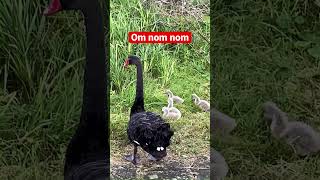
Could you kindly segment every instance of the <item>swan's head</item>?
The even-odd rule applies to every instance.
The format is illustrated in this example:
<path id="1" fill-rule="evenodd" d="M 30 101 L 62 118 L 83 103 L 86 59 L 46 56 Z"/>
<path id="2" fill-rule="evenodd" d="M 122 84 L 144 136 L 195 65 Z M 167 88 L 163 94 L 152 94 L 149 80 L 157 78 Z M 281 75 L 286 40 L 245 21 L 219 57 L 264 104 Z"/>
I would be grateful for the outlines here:
<path id="1" fill-rule="evenodd" d="M 65 10 L 83 10 L 91 4 L 92 4 L 92 1 L 86 0 L 51 0 L 48 6 L 43 13 L 44 15 L 49 16 L 55 14 L 60 11 Z"/>
<path id="2" fill-rule="evenodd" d="M 47 7 L 44 11 L 43 14 L 47 16 L 53 15 L 54 14 L 62 10 L 63 9 L 62 7 L 61 0 L 51 0 L 51 1 Z"/>
<path id="3" fill-rule="evenodd" d="M 141 61 L 139 57 L 137 56 L 132 55 L 128 56 L 128 57 L 125 61 L 123 66 L 126 68 L 128 68 L 128 66 L 132 64 L 136 64 Z"/>
<path id="4" fill-rule="evenodd" d="M 139 141 L 140 147 L 145 151 L 151 155 L 157 160 L 162 160 L 160 159 L 164 158 L 167 154 L 166 148 L 170 145 L 170 140 L 174 133 L 170 128 L 170 125 L 167 123 L 155 123 L 150 127 L 146 128 L 145 126 L 140 128 L 139 129 L 139 134 L 143 135 L 144 136 L 140 136 Z"/>

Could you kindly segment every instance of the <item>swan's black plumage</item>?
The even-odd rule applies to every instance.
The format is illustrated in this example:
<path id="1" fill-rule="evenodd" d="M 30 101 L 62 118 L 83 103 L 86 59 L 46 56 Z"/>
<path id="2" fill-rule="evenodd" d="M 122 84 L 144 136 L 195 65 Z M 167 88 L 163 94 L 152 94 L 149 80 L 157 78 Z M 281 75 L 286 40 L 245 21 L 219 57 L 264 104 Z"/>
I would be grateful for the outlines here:
<path id="1" fill-rule="evenodd" d="M 100 3 L 96 0 L 52 0 L 53 8 L 55 8 L 54 12 L 58 12 L 58 7 L 62 10 L 79 10 L 83 13 L 85 22 L 87 43 L 86 52 L 86 61 L 84 77 L 83 102 L 80 120 L 78 127 L 68 146 L 66 154 L 64 173 L 65 179 L 80 180 L 87 180 L 106 179 L 109 175 L 109 165 L 108 161 L 109 155 L 108 130 L 107 123 L 106 104 L 108 100 L 107 97 L 106 64 L 105 41 L 102 12 Z M 50 10 L 46 10 L 46 14 L 52 14 Z"/>
<path id="2" fill-rule="evenodd" d="M 136 155 L 137 151 L 137 146 L 139 146 L 144 150 L 154 157 L 155 159 L 159 160 L 167 155 L 166 149 L 170 144 L 170 140 L 174 133 L 170 128 L 169 124 L 164 122 L 164 120 L 158 115 L 152 112 L 146 112 L 144 106 L 143 81 L 142 69 L 141 60 L 136 56 L 129 56 L 125 63 L 125 67 L 131 64 L 136 65 L 137 71 L 136 95 L 134 103 L 131 109 L 127 132 L 129 141 L 134 144 L 134 152 L 132 157 L 130 160 L 135 164 L 137 159 Z M 127 156 L 128 161 L 130 159 Z"/>

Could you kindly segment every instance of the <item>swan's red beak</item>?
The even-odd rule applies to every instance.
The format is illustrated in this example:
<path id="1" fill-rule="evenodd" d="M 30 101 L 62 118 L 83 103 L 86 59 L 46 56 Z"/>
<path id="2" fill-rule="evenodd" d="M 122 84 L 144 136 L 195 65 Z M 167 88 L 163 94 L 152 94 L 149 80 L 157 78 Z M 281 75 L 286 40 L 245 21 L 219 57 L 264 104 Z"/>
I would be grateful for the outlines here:
<path id="1" fill-rule="evenodd" d="M 48 16 L 52 15 L 62 10 L 62 8 L 60 0 L 51 0 L 51 2 L 48 7 L 44 10 L 43 15 Z"/>
<path id="2" fill-rule="evenodd" d="M 128 68 L 129 64 L 129 59 L 126 59 L 123 66 L 126 68 Z"/>

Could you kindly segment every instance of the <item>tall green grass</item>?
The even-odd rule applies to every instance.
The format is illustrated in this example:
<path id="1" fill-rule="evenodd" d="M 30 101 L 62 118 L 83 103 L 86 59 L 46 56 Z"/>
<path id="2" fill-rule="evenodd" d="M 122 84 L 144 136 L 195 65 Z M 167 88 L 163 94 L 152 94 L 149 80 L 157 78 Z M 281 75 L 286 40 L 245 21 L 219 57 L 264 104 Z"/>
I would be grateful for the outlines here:
<path id="1" fill-rule="evenodd" d="M 82 78 L 84 55 L 84 36 L 82 24 L 78 15 L 71 13 L 62 13 L 54 17 L 44 18 L 42 12 L 47 2 L 33 1 L 10 1 L 6 0 L 0 2 L 0 70 L 0 102 L 0 152 L 1 156 L 0 165 L 0 179 L 42 179 L 46 177 L 53 179 L 60 179 L 66 145 L 74 131 L 74 127 L 78 121 L 81 104 Z"/>
<path id="2" fill-rule="evenodd" d="M 318 15 L 320 8 L 311 1 L 253 1 L 249 0 L 243 1 L 229 1 L 215 0 L 212 5 L 213 9 L 211 9 L 214 26 L 212 35 L 214 40 L 214 49 L 213 58 L 215 67 L 213 83 L 216 87 L 213 91 L 214 104 L 222 111 L 237 119 L 238 126 L 231 137 L 224 140 L 220 137 L 215 138 L 214 143 L 215 148 L 223 153 L 230 167 L 229 179 L 318 179 L 320 174 L 319 166 L 320 162 L 319 156 L 300 158 L 294 155 L 292 149 L 283 142 L 275 140 L 271 135 L 270 130 L 266 123 L 262 121 L 262 113 L 261 104 L 266 101 L 271 100 L 277 103 L 279 107 L 294 117 L 311 125 L 319 130 L 320 123 L 319 119 L 320 115 L 319 107 L 320 101 L 319 90 L 319 57 L 315 54 L 320 50 L 315 50 L 318 45 L 317 41 L 319 37 L 320 23 Z"/>
<path id="3" fill-rule="evenodd" d="M 85 52 L 84 29 L 82 17 L 78 12 L 62 12 L 52 17 L 43 17 L 42 12 L 48 1 L 1 0 L 0 5 L 0 179 L 33 179 L 62 179 L 63 163 L 66 146 L 74 132 L 79 119 L 82 98 L 83 76 L 83 71 Z M 205 23 L 201 25 L 201 29 L 196 29 L 194 37 L 199 42 L 184 46 L 176 45 L 130 45 L 127 41 L 127 31 L 146 31 L 175 30 L 179 27 L 190 31 L 195 24 L 187 23 L 180 24 L 177 20 L 164 17 L 159 20 L 158 15 L 138 1 L 117 0 L 111 2 L 111 49 L 110 70 L 112 78 L 111 85 L 112 113 L 124 118 L 114 118 L 112 126 L 113 137 L 125 138 L 125 129 L 127 118 L 125 111 L 129 108 L 134 96 L 135 72 L 122 70 L 123 60 L 130 54 L 137 54 L 143 58 L 147 88 L 145 92 L 147 96 L 146 104 L 147 108 L 155 108 L 155 102 L 163 102 L 162 89 L 169 86 L 177 91 L 182 88 L 174 83 L 175 76 L 188 75 L 184 70 L 179 74 L 180 69 L 192 69 L 196 66 L 197 71 L 190 71 L 195 75 L 208 72 L 207 50 L 209 45 L 203 42 L 196 32 L 209 29 L 209 25 Z M 205 78 L 199 78 L 202 83 Z M 192 79 L 195 83 L 198 79 Z M 184 90 L 185 94 L 190 93 Z"/>
<path id="4" fill-rule="evenodd" d="M 111 89 L 121 96 L 119 99 L 128 97 L 122 97 L 120 93 L 131 93 L 128 89 L 128 85 L 135 86 L 133 82 L 136 78 L 135 71 L 128 72 L 124 70 L 123 65 L 124 60 L 128 55 L 133 54 L 140 56 L 143 62 L 145 76 L 149 77 L 159 82 L 160 88 L 168 87 L 172 78 L 174 73 L 178 73 L 180 67 L 191 68 L 196 68 L 204 73 L 208 73 L 209 68 L 208 57 L 209 44 L 197 32 L 208 34 L 209 28 L 209 23 L 195 21 L 191 23 L 179 18 L 173 18 L 167 17 L 158 10 L 151 6 L 146 6 L 137 0 L 128 2 L 128 1 L 121 0 L 111 3 L 111 30 L 110 39 L 111 57 L 110 64 L 111 80 Z M 185 31 L 193 31 L 194 38 L 192 45 L 173 45 L 151 44 L 128 44 L 128 32 L 133 31 L 178 31 L 182 29 Z M 129 99 L 133 99 L 133 94 L 131 94 Z M 201 26 L 199 28 L 199 22 Z"/>
<path id="5" fill-rule="evenodd" d="M 136 70 L 134 66 L 124 70 L 123 64 L 128 55 L 137 55 L 141 57 L 143 66 L 145 105 L 146 110 L 161 114 L 161 108 L 167 105 L 167 97 L 163 94 L 165 89 L 169 89 L 176 94 L 185 99 L 184 103 L 180 105 L 175 105 L 182 113 L 182 118 L 176 121 L 170 123 L 175 132 L 170 149 L 169 156 L 180 157 L 175 159 L 178 162 L 190 158 L 195 158 L 204 155 L 209 155 L 209 113 L 200 113 L 191 101 L 191 94 L 196 93 L 204 99 L 209 99 L 209 41 L 209 29 L 208 14 L 202 14 L 208 18 L 198 19 L 189 14 L 183 14 L 183 12 L 172 14 L 150 2 L 134 0 L 129 2 L 124 0 L 116 0 L 111 3 L 111 31 L 110 35 L 111 41 L 111 66 L 110 70 L 111 76 L 111 120 L 110 124 L 111 136 L 111 151 L 113 162 L 117 162 L 114 166 L 120 165 L 128 162 L 123 161 L 121 156 L 127 153 L 128 144 L 126 130 L 129 117 L 129 112 L 135 98 L 136 74 Z M 128 31 L 191 31 L 193 34 L 193 40 L 191 44 L 132 44 L 128 43 Z M 185 166 L 191 166 L 190 163 Z"/>

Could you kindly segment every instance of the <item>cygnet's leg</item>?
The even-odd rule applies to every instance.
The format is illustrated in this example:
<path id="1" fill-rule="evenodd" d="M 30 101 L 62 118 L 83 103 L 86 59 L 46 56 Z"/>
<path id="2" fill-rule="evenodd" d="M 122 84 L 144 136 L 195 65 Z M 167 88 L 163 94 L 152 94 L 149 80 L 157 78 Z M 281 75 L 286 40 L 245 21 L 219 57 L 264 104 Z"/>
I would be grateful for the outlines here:
<path id="1" fill-rule="evenodd" d="M 134 144 L 134 153 L 131 155 L 127 155 L 125 156 L 125 160 L 129 161 L 133 163 L 135 166 L 138 162 L 139 163 L 140 160 L 138 156 L 137 155 L 137 146 L 138 145 Z"/>

